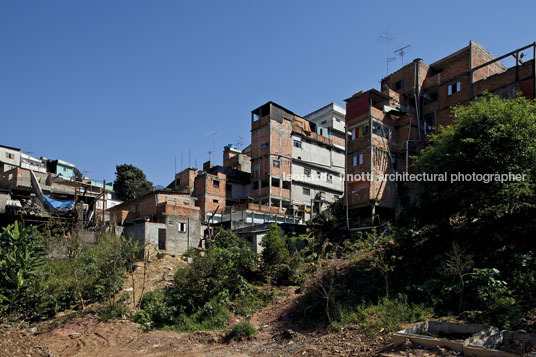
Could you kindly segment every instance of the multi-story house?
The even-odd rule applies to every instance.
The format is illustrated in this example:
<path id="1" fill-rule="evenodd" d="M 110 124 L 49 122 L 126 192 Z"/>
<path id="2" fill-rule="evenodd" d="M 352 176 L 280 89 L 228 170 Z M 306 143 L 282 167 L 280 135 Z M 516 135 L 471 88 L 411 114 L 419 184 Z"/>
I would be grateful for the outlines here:
<path id="1" fill-rule="evenodd" d="M 429 65 L 418 58 L 382 79 L 380 91 L 374 89 L 359 92 L 346 100 L 346 124 L 349 135 L 346 158 L 348 178 L 346 200 L 349 212 L 351 226 L 375 226 L 391 218 L 408 205 L 415 196 L 418 184 L 409 182 L 391 182 L 378 179 L 381 175 L 392 173 L 410 173 L 417 169 L 411 166 L 411 158 L 428 142 L 429 134 L 437 132 L 438 128 L 452 123 L 451 106 L 458 104 L 465 104 L 486 91 L 492 92 L 504 98 L 514 98 L 519 91 L 526 97 L 534 99 L 535 87 L 535 62 L 536 44 L 528 45 L 496 58 L 478 43 L 470 41 L 468 46 Z M 513 57 L 516 64 L 509 69 L 500 62 L 507 57 Z M 364 180 L 362 174 L 369 174 Z"/>
<path id="2" fill-rule="evenodd" d="M 258 205 L 266 207 L 272 214 L 288 215 L 306 220 L 326 208 L 327 204 L 342 196 L 343 192 L 344 152 L 345 142 L 344 133 L 337 124 L 337 119 L 342 120 L 342 113 L 332 105 L 310 114 L 310 118 L 326 120 L 325 126 L 306 119 L 275 103 L 270 102 L 252 111 L 251 128 L 251 156 L 252 198 Z M 324 115 L 325 119 L 320 118 Z"/>

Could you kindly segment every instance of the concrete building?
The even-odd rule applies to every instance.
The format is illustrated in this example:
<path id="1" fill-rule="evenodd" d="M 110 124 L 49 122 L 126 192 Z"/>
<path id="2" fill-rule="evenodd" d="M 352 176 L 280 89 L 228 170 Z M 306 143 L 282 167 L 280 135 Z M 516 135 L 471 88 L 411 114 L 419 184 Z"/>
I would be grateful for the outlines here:
<path id="1" fill-rule="evenodd" d="M 330 203 L 342 196 L 344 190 L 343 181 L 340 176 L 344 171 L 344 153 L 345 141 L 344 134 L 337 119 L 341 120 L 343 113 L 333 105 L 328 106 L 310 114 L 310 119 L 326 121 L 324 126 L 308 120 L 273 102 L 269 102 L 252 111 L 251 149 L 252 171 L 252 197 L 259 205 L 264 206 L 273 214 L 288 215 L 306 220 L 324 209 Z"/>
<path id="2" fill-rule="evenodd" d="M 224 147 L 223 158 L 223 167 L 227 167 L 235 170 L 244 172 L 251 173 L 251 159 L 249 155 L 238 149 L 231 144 Z"/>
<path id="3" fill-rule="evenodd" d="M 487 90 L 504 98 L 514 98 L 519 91 L 527 98 L 534 98 L 535 88 L 535 72 L 534 59 L 536 51 L 535 43 L 528 45 L 496 58 L 478 43 L 471 40 L 467 46 L 429 65 L 418 58 L 382 79 L 380 91 L 374 89 L 359 92 L 346 100 L 346 125 L 350 136 L 347 142 L 347 174 L 371 174 L 368 180 L 348 180 L 347 200 L 351 226 L 357 227 L 378 225 L 394 216 L 410 203 L 418 189 L 416 183 L 388 182 L 377 180 L 380 174 L 413 172 L 411 157 L 416 154 L 428 143 L 429 135 L 437 131 L 440 125 L 452 124 L 451 107 L 456 104 L 466 104 Z M 511 56 L 516 64 L 509 69 L 500 61 Z"/>
<path id="4" fill-rule="evenodd" d="M 20 167 L 21 155 L 21 150 L 17 148 L 1 145 L 0 146 L 0 172 L 5 172 L 11 170 L 15 168 Z"/>
<path id="5" fill-rule="evenodd" d="M 122 227 L 122 232 L 129 237 L 135 238 L 142 244 L 152 244 L 160 249 L 180 253 L 184 252 L 191 247 L 199 247 L 202 237 L 201 224 L 199 220 L 199 207 L 195 206 L 195 199 L 188 194 L 164 190 L 157 190 L 130 201 L 118 205 L 109 209 L 112 224 Z"/>
<path id="6" fill-rule="evenodd" d="M 47 170 L 46 159 L 42 158 L 36 158 L 28 154 L 24 153 L 21 152 L 20 161 L 20 167 L 22 168 L 31 170 L 35 172 L 47 173 Z"/>
<path id="7" fill-rule="evenodd" d="M 64 176 L 62 177 L 70 178 L 77 175 L 75 165 L 65 161 L 57 159 L 59 160 L 47 160 L 47 168 L 48 172 L 55 174 L 58 176 Z"/>

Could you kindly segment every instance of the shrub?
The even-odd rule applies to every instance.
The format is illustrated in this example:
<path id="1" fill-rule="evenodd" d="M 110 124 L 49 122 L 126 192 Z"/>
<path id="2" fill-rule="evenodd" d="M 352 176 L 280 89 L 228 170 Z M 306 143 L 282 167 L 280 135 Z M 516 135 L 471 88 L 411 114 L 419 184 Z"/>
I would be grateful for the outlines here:
<path id="1" fill-rule="evenodd" d="M 337 321 L 333 324 L 336 326 L 343 326 L 349 323 L 358 323 L 368 335 L 375 335 L 382 329 L 388 332 L 394 332 L 400 330 L 403 323 L 413 323 L 419 321 L 425 320 L 433 315 L 433 310 L 429 308 L 424 307 L 424 305 L 408 303 L 406 295 L 398 295 L 395 299 L 382 298 L 378 304 L 374 305 L 361 304 L 352 310 L 339 309 L 336 315 Z"/>
<path id="2" fill-rule="evenodd" d="M 262 262 L 264 267 L 269 267 L 285 263 L 289 256 L 288 243 L 286 238 L 283 234 L 282 230 L 279 226 L 275 224 L 271 224 L 269 229 L 265 235 L 262 240 L 261 245 L 264 249 L 262 251 Z"/>
<path id="3" fill-rule="evenodd" d="M 144 324 L 145 328 L 153 327 L 181 331 L 193 331 L 211 329 L 220 329 L 225 327 L 230 317 L 230 311 L 245 315 L 251 314 L 270 300 L 270 295 L 261 293 L 259 289 L 249 282 L 247 278 L 255 277 L 257 268 L 257 257 L 247 243 L 239 239 L 234 233 L 220 229 L 209 243 L 204 255 L 194 254 L 192 265 L 176 270 L 173 287 L 164 293 L 148 293 L 144 295 L 141 304 L 142 311 L 134 316 L 135 321 Z"/>
<path id="4" fill-rule="evenodd" d="M 229 339 L 242 340 L 251 336 L 254 336 L 256 333 L 255 327 L 249 322 L 245 321 L 247 322 L 241 322 L 234 325 L 231 330 L 228 334 L 227 336 Z"/>
<path id="5" fill-rule="evenodd" d="M 10 316 L 10 319 L 26 319 L 33 320 L 38 319 L 42 316 L 48 316 L 51 312 L 47 305 L 43 289 L 40 280 L 42 273 L 40 269 L 44 264 L 45 251 L 46 247 L 43 241 L 39 238 L 36 230 L 32 227 L 23 228 L 22 223 L 16 222 L 4 229 L 0 236 L 0 317 Z"/>

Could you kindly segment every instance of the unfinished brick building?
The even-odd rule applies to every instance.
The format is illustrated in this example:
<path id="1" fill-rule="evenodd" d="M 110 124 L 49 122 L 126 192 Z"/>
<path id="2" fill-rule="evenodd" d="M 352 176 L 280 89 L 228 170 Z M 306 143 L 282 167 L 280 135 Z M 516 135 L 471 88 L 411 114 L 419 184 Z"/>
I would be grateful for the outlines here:
<path id="1" fill-rule="evenodd" d="M 343 195 L 343 181 L 340 175 L 344 170 L 344 131 L 333 130 L 333 126 L 323 126 L 299 116 L 275 103 L 269 102 L 252 111 L 251 128 L 251 156 L 252 196 L 256 203 L 275 215 L 287 215 L 308 220 L 315 213 L 322 211 L 331 202 Z"/>
<path id="2" fill-rule="evenodd" d="M 536 52 L 536 44 L 528 45 L 496 58 L 478 43 L 470 41 L 468 46 L 430 65 L 418 58 L 382 79 L 381 92 L 374 89 L 358 93 L 347 99 L 346 124 L 348 135 L 346 159 L 348 174 L 372 174 L 365 180 L 354 176 L 346 182 L 346 200 L 350 218 L 349 223 L 351 227 L 375 226 L 391 218 L 409 204 L 416 188 L 415 184 L 378 181 L 379 174 L 412 172 L 411 156 L 416 154 L 427 142 L 429 134 L 436 132 L 438 128 L 452 123 L 450 107 L 456 104 L 465 104 L 485 91 L 494 93 L 504 98 L 514 98 L 519 91 L 526 97 L 535 98 L 535 71 L 534 60 Z M 500 60 L 514 57 L 515 65 L 508 69 Z"/>

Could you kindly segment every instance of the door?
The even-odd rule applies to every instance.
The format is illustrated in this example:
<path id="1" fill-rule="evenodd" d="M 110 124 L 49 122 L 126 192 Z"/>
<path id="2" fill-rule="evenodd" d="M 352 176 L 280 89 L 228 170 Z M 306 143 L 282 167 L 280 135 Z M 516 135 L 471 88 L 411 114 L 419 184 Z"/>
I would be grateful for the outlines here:
<path id="1" fill-rule="evenodd" d="M 159 250 L 166 250 L 166 229 L 164 228 L 160 228 L 158 231 L 158 246 Z"/>

